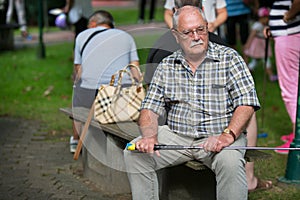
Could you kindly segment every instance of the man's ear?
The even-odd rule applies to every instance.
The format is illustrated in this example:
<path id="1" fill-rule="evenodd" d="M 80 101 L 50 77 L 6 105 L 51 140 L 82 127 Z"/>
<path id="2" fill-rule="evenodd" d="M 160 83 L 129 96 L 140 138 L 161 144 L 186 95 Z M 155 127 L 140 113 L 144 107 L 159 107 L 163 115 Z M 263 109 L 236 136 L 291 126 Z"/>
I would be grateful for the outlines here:
<path id="1" fill-rule="evenodd" d="M 95 28 L 97 25 L 98 24 L 94 21 L 90 21 L 88 27 L 89 28 Z"/>
<path id="2" fill-rule="evenodd" d="M 173 29 L 171 29 L 172 33 L 175 38 L 177 43 L 179 43 L 178 35 L 177 34 L 175 30 Z"/>

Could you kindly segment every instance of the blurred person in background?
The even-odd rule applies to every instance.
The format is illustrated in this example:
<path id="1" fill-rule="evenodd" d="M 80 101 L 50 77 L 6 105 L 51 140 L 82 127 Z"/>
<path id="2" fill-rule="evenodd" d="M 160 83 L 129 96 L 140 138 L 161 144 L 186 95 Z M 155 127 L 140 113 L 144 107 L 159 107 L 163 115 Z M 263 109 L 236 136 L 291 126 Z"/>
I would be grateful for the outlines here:
<path id="1" fill-rule="evenodd" d="M 147 2 L 147 0 L 139 0 L 139 16 L 138 23 L 145 23 L 145 14 Z M 150 23 L 154 21 L 155 15 L 156 4 L 156 0 L 150 0 L 150 6 L 149 17 L 149 21 Z"/>
<path id="2" fill-rule="evenodd" d="M 206 19 L 207 19 L 208 23 L 208 31 L 216 34 L 218 33 L 217 28 L 225 22 L 227 18 L 226 1 L 224 0 L 204 0 L 206 1 L 202 1 L 202 7 L 204 11 Z M 164 15 L 164 19 L 169 28 L 172 28 L 172 24 L 173 8 L 175 7 L 175 3 L 174 0 L 166 0 L 164 7 L 165 8 Z M 192 0 L 189 1 L 192 2 Z"/>
<path id="3" fill-rule="evenodd" d="M 11 24 L 12 22 L 14 7 L 16 10 L 16 12 L 18 20 L 18 25 L 20 26 L 21 36 L 25 39 L 31 39 L 31 36 L 28 34 L 26 17 L 25 4 L 25 0 L 8 0 L 8 7 L 6 17 L 6 22 L 7 24 Z"/>
<path id="4" fill-rule="evenodd" d="M 246 4 L 244 4 L 243 0 L 226 0 L 227 6 L 228 17 L 226 23 L 227 34 L 226 37 L 227 43 L 233 48 L 237 50 L 237 41 L 239 38 L 241 45 L 241 50 L 242 50 L 244 45 L 247 41 L 247 39 L 249 35 L 249 23 L 251 11 L 250 7 L 246 6 Z M 244 55 L 242 51 L 241 53 L 242 54 L 244 59 L 247 60 Z M 239 30 L 239 35 L 237 35 L 237 30 Z"/>
<path id="5" fill-rule="evenodd" d="M 75 39 L 79 33 L 87 29 L 88 24 L 88 20 L 91 15 L 93 11 L 91 3 L 91 0 L 66 0 L 66 4 L 64 8 L 64 12 L 67 13 L 69 22 L 73 25 L 74 25 L 75 31 L 74 29 L 75 35 Z"/>
<path id="6" fill-rule="evenodd" d="M 270 12 L 269 23 L 269 30 L 267 27 L 265 30 L 265 36 L 267 37 L 271 36 L 274 38 L 275 46 L 275 54 L 276 64 L 278 76 L 279 85 L 281 90 L 281 95 L 285 105 L 288 114 L 291 120 L 292 124 L 292 131 L 290 134 L 281 136 L 281 140 L 286 142 L 278 147 L 284 148 L 289 147 L 293 140 L 295 136 L 295 128 L 297 107 L 298 91 L 299 66 L 300 58 L 300 0 L 276 0 L 273 4 Z M 275 150 L 275 152 L 282 154 L 287 154 L 290 152 L 287 150 Z"/>
<path id="7" fill-rule="evenodd" d="M 277 76 L 273 74 L 271 58 L 272 54 L 272 51 L 270 43 L 268 43 L 268 51 L 269 52 L 265 52 L 266 46 L 266 41 L 264 37 L 264 29 L 268 24 L 269 17 L 269 13 L 270 9 L 266 7 L 260 7 L 257 12 L 258 20 L 253 23 L 251 27 L 251 31 L 246 43 L 244 46 L 244 54 L 246 55 L 247 59 L 251 58 L 251 62 L 246 61 L 250 70 L 253 72 L 259 60 L 261 60 L 265 63 L 265 54 L 267 53 L 267 60 L 265 64 L 266 68 L 265 70 L 271 82 L 277 81 Z"/>

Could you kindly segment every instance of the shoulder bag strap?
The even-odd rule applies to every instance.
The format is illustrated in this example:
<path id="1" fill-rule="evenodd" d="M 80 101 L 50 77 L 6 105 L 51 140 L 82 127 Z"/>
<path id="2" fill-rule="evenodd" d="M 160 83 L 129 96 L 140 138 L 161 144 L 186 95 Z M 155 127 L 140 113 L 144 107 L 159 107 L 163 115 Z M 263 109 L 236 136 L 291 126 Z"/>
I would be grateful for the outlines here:
<path id="1" fill-rule="evenodd" d="M 89 41 L 97 34 L 105 31 L 109 29 L 101 29 L 103 30 L 99 30 L 92 33 L 88 38 L 84 44 L 80 52 L 81 57 L 82 55 L 84 50 Z"/>

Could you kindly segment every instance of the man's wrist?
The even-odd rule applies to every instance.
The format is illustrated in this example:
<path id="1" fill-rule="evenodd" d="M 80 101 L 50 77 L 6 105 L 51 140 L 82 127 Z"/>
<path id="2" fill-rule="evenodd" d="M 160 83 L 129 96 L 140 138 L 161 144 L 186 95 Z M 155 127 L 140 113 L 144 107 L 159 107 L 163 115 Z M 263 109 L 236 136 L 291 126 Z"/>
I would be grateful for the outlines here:
<path id="1" fill-rule="evenodd" d="M 155 134 L 142 134 L 142 138 L 157 138 L 157 133 Z"/>
<path id="2" fill-rule="evenodd" d="M 222 134 L 231 135 L 231 136 L 235 142 L 236 138 L 236 135 L 235 134 L 231 129 L 227 128 L 223 130 Z"/>

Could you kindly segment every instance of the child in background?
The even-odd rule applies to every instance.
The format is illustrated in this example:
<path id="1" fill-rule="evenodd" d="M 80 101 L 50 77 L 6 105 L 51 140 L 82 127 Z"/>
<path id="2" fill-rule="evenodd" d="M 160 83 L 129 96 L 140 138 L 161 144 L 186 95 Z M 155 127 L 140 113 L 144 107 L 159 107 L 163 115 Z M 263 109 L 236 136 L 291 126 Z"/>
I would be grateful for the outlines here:
<path id="1" fill-rule="evenodd" d="M 254 23 L 251 28 L 251 32 L 244 47 L 244 54 L 251 58 L 251 62 L 247 65 L 252 72 L 256 66 L 259 59 L 263 60 L 264 63 L 265 53 L 265 47 L 266 43 L 263 32 L 264 28 L 268 25 L 269 15 L 269 8 L 265 7 L 260 7 L 262 8 L 259 8 L 257 13 L 258 17 L 258 21 L 254 22 Z M 268 49 L 268 54 L 266 66 L 266 73 L 268 74 L 270 82 L 271 81 L 277 81 L 277 76 L 273 74 L 272 70 L 272 66 L 270 56 L 271 58 L 272 54 L 270 43 Z"/>

